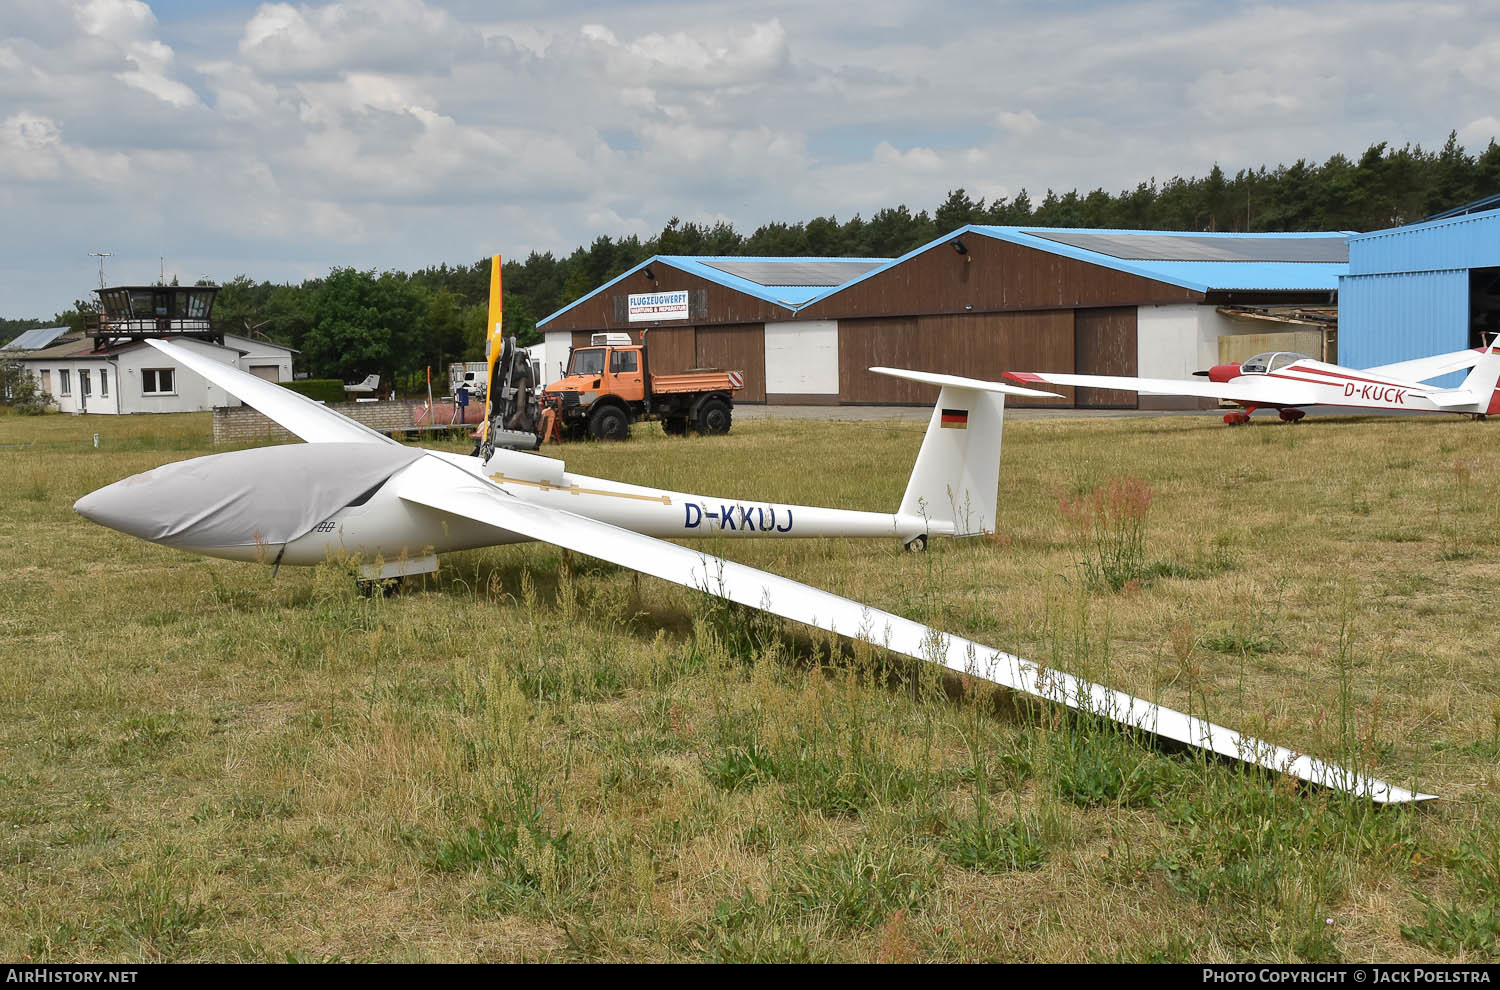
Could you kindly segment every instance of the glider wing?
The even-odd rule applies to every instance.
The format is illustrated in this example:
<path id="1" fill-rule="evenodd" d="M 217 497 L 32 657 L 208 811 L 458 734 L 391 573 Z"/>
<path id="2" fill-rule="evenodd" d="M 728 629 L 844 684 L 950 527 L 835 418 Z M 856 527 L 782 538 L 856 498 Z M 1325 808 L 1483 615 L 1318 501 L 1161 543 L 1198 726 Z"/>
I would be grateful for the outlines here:
<path id="1" fill-rule="evenodd" d="M 964 639 L 798 582 L 569 512 L 527 503 L 430 457 L 430 470 L 409 473 L 397 494 L 406 501 L 524 535 L 805 624 L 981 678 L 1033 696 L 1106 717 L 1130 727 L 1382 803 L 1408 802 L 1433 798 L 1238 733 L 1203 720 Z"/>
<path id="2" fill-rule="evenodd" d="M 1268 376 L 1253 382 L 1217 382 L 1039 372 L 1007 372 L 1005 377 L 1028 384 L 1039 383 L 1112 389 L 1130 390 L 1150 394 L 1183 395 L 1223 399 L 1247 404 L 1270 406 L 1291 406 L 1317 404 L 1320 400 L 1315 391 L 1294 381 L 1274 379 Z"/>
<path id="3" fill-rule="evenodd" d="M 376 443 L 393 444 L 397 442 L 305 396 L 254 376 L 221 362 L 198 354 L 180 345 L 156 339 L 146 339 L 146 343 L 197 373 L 215 385 L 234 395 L 301 439 L 313 443 Z"/>

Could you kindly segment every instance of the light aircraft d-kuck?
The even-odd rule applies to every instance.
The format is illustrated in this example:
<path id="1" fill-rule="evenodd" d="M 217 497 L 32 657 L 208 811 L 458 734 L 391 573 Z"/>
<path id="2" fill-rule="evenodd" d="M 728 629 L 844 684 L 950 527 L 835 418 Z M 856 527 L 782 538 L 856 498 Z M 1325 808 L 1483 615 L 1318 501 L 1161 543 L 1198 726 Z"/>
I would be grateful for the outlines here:
<path id="1" fill-rule="evenodd" d="M 1232 401 L 1244 408 L 1224 414 L 1224 423 L 1243 426 L 1257 408 L 1277 409 L 1283 421 L 1296 422 L 1306 414 L 1302 407 L 1315 405 L 1414 412 L 1444 412 L 1480 418 L 1500 411 L 1500 355 L 1494 354 L 1494 341 L 1489 348 L 1465 350 L 1365 369 L 1346 368 L 1292 352 L 1269 352 L 1256 355 L 1241 363 L 1218 365 L 1196 375 L 1208 378 L 1207 383 L 1184 380 L 1037 372 L 1007 372 L 1005 377 L 1028 384 L 1041 383 L 1136 391 L 1141 393 L 1206 397 Z M 1467 368 L 1473 369 L 1457 388 L 1439 388 L 1422 382 Z"/>
<path id="2" fill-rule="evenodd" d="M 357 555 L 369 579 L 435 571 L 438 553 L 531 541 L 545 542 L 839 635 L 858 640 L 1175 741 L 1385 804 L 1433 798 L 1396 786 L 819 589 L 669 541 L 699 538 L 892 537 L 923 548 L 929 535 L 973 535 L 994 530 L 1005 395 L 1050 395 L 1036 390 L 948 375 L 880 368 L 870 370 L 941 388 L 901 504 L 893 514 L 783 504 L 661 490 L 569 473 L 561 460 L 501 448 L 482 457 L 405 446 L 294 392 L 158 339 L 148 344 L 244 401 L 307 442 L 215 454 L 174 463 L 113 483 L 76 501 L 75 510 L 103 526 L 170 547 L 235 560 L 311 566 L 340 555 Z"/>

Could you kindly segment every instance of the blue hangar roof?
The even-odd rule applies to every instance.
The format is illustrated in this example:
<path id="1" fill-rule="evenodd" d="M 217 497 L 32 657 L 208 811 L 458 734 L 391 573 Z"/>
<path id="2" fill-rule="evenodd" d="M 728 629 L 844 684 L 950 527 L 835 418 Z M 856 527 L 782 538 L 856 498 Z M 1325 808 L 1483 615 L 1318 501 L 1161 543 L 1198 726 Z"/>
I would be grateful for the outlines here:
<path id="1" fill-rule="evenodd" d="M 1348 271 L 1348 231 L 1293 233 L 1238 233 L 1007 227 L 972 225 L 965 230 L 1201 292 L 1233 290 L 1244 291 L 1336 291 L 1339 277 Z"/>
<path id="2" fill-rule="evenodd" d="M 1351 241 L 1350 276 L 1438 271 L 1500 266 L 1500 208 L 1355 235 Z"/>
<path id="3" fill-rule="evenodd" d="M 1340 277 L 1349 272 L 1349 231 L 1294 233 L 1231 233 L 968 225 L 919 247 L 899 258 L 827 258 L 655 256 L 537 322 L 538 327 L 657 262 L 795 312 L 930 250 L 972 233 L 1206 293 L 1216 291 L 1337 291 Z"/>

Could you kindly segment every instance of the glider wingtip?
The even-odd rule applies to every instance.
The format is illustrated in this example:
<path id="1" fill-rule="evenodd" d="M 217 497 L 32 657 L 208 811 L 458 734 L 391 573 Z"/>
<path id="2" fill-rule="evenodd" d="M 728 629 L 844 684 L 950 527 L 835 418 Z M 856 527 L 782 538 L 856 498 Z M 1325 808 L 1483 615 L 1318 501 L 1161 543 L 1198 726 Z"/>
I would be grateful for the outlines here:
<path id="1" fill-rule="evenodd" d="M 1376 804 L 1383 806 L 1398 805 L 1418 805 L 1442 799 L 1438 795 L 1411 791 L 1406 789 L 1387 785 L 1383 793 L 1370 796 Z"/>

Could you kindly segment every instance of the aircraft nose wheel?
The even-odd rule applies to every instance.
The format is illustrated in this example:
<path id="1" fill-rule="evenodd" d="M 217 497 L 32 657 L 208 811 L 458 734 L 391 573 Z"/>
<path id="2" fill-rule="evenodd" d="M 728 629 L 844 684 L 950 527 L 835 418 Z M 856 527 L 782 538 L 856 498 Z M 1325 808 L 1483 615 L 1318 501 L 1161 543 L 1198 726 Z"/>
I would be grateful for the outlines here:
<path id="1" fill-rule="evenodd" d="M 1299 422 L 1305 415 L 1305 410 L 1292 408 L 1279 410 L 1280 419 L 1285 422 L 1292 423 Z"/>
<path id="2" fill-rule="evenodd" d="M 905 543 L 905 548 L 908 552 L 917 553 L 927 551 L 928 537 L 924 534 L 916 537 Z"/>

